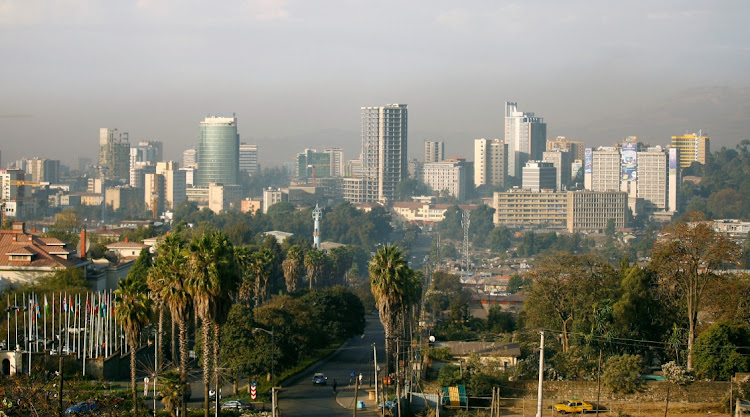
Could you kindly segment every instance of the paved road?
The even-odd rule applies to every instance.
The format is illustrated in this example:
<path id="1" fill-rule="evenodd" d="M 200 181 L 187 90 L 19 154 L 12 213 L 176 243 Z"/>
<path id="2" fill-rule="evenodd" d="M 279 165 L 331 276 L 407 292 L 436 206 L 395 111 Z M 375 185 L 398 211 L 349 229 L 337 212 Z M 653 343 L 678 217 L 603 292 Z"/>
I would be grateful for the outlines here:
<path id="1" fill-rule="evenodd" d="M 353 411 L 344 409 L 337 403 L 333 394 L 331 386 L 335 378 L 340 389 L 344 389 L 350 385 L 350 372 L 362 373 L 364 386 L 367 390 L 372 380 L 373 342 L 377 346 L 379 363 L 382 369 L 384 362 L 384 334 L 382 325 L 376 315 L 368 315 L 364 338 L 358 336 L 353 338 L 338 351 L 325 360 L 302 373 L 297 381 L 282 388 L 278 398 L 282 416 L 350 416 Z M 315 386 L 311 383 L 312 375 L 317 372 L 323 372 L 328 378 L 328 386 Z"/>

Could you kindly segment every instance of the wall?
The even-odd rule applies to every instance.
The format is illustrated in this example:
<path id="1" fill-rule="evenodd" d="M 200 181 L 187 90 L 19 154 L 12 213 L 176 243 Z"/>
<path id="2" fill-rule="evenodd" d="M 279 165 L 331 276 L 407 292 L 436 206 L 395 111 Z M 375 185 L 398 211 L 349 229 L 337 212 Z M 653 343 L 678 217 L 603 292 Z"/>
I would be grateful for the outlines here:
<path id="1" fill-rule="evenodd" d="M 601 400 L 629 400 L 662 401 L 666 399 L 668 386 L 670 391 L 670 401 L 681 402 L 708 402 L 713 403 L 728 395 L 730 387 L 728 382 L 701 381 L 682 386 L 663 381 L 647 381 L 642 386 L 641 391 L 633 394 L 614 394 L 606 387 L 602 385 L 601 392 Z M 597 381 L 588 382 L 576 381 L 544 381 L 544 398 L 560 400 L 571 398 L 578 398 L 587 401 L 595 401 L 597 394 Z M 502 396 L 515 397 L 522 397 L 528 399 L 536 399 L 537 381 L 516 381 L 507 383 L 500 387 Z"/>

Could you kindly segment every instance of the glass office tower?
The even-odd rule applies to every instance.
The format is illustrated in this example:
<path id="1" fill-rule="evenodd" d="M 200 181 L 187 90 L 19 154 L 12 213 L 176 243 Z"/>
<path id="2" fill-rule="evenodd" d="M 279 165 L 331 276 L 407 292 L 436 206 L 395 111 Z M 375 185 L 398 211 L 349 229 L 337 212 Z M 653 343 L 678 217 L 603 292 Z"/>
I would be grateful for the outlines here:
<path id="1" fill-rule="evenodd" d="M 220 117 L 210 116 L 200 123 L 197 153 L 197 177 L 196 185 L 206 187 L 211 183 L 220 183 L 225 185 L 238 184 L 239 160 L 239 135 L 237 129 L 237 117 Z"/>

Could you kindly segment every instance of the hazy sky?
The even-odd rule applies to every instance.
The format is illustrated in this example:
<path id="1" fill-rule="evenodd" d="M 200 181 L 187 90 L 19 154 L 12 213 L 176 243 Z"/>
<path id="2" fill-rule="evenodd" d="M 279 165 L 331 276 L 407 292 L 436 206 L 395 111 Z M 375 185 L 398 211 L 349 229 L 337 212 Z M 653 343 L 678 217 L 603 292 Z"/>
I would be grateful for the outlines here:
<path id="1" fill-rule="evenodd" d="M 177 159 L 184 148 L 195 145 L 198 123 L 206 114 L 237 114 L 242 141 L 260 145 L 262 163 L 267 166 L 290 159 L 308 143 L 317 146 L 343 146 L 349 159 L 358 156 L 360 106 L 408 103 L 410 154 L 421 156 L 423 139 L 446 139 L 446 154 L 471 157 L 472 139 L 503 137 L 503 101 L 518 101 L 520 109 L 546 118 L 549 136 L 581 137 L 593 145 L 610 144 L 626 132 L 659 143 L 667 141 L 662 135 L 722 125 L 716 121 L 671 114 L 676 121 L 657 128 L 637 120 L 676 96 L 696 88 L 745 89 L 750 86 L 750 3 L 746 1 L 641 0 L 625 1 L 576 1 L 310 0 L 195 1 L 191 0 L 0 0 L 0 149 L 3 163 L 25 156 L 43 156 L 71 162 L 78 156 L 96 156 L 99 127 L 113 127 L 130 133 L 130 140 L 163 139 L 167 158 Z M 734 121 L 741 127 L 748 126 L 748 94 L 740 94 Z M 703 106 L 722 105 L 688 93 L 692 113 L 703 114 Z M 715 140 L 732 146 L 741 138 L 726 136 Z M 607 123 L 619 123 L 610 131 Z"/>

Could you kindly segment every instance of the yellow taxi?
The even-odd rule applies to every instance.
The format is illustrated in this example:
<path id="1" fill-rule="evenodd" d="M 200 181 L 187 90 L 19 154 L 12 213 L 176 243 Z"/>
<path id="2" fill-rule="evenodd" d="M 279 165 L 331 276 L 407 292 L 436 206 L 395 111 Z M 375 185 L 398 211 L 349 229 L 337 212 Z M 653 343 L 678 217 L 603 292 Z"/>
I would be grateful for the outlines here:
<path id="1" fill-rule="evenodd" d="M 575 399 L 571 399 L 562 403 L 554 405 L 554 410 L 558 412 L 563 414 L 572 413 L 585 413 L 593 411 L 593 405 L 583 401 Z"/>

